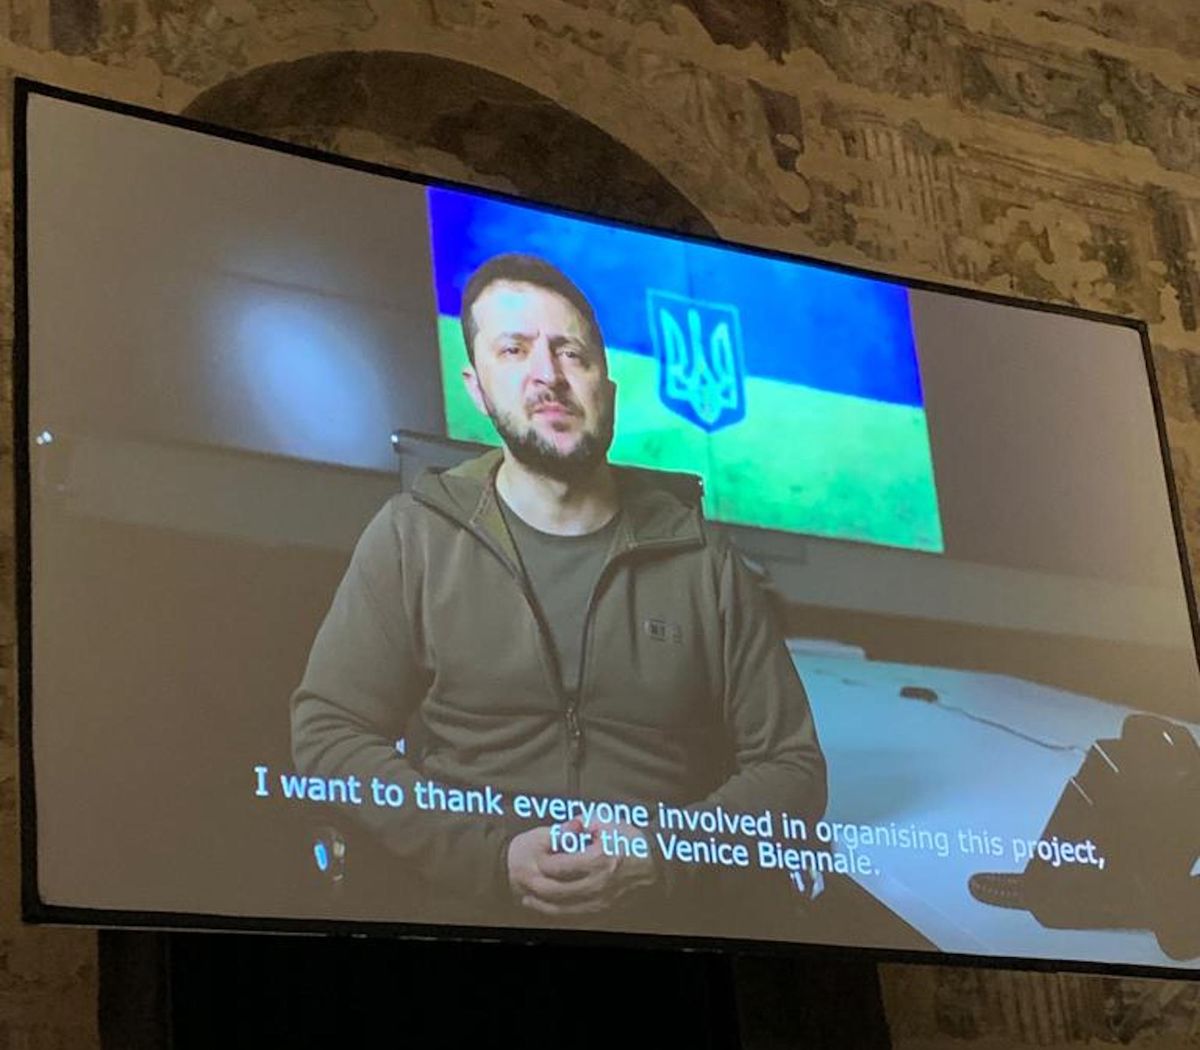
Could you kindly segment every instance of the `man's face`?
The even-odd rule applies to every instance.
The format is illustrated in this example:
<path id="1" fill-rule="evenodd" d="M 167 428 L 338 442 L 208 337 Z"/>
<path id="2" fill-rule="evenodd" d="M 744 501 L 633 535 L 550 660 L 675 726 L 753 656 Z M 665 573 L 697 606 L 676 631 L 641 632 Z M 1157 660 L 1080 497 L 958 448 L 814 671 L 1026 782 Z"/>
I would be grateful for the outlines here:
<path id="1" fill-rule="evenodd" d="M 604 461 L 612 439 L 614 386 L 608 376 L 603 347 L 594 345 L 588 326 L 575 307 L 558 293 L 531 284 L 501 281 L 488 286 L 472 306 L 475 323 L 474 365 L 463 369 L 464 382 L 476 405 L 490 417 L 512 455 L 535 472 L 562 480 L 576 480 Z"/>

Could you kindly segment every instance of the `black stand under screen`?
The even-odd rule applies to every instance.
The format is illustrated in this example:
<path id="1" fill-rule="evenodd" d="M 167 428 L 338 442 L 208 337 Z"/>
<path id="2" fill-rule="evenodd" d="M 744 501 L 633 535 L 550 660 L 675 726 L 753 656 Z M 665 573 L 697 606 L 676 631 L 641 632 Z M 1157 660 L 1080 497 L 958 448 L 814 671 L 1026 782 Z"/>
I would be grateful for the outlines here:
<path id="1" fill-rule="evenodd" d="M 794 958 L 595 947 L 536 946 L 249 935 L 101 931 L 100 1037 L 106 1050 L 204 1050 L 217 1046 L 284 1046 L 294 1049 L 384 1045 L 436 1047 L 661 1045 L 713 1050 L 787 1046 L 890 1047 L 874 961 L 867 956 L 817 955 Z"/>

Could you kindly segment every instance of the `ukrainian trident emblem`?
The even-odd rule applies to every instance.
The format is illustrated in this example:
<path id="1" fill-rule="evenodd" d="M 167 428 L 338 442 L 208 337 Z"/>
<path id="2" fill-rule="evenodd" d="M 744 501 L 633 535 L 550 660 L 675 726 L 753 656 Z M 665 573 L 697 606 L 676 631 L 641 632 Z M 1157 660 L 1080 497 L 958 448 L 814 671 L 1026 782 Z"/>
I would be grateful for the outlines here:
<path id="1" fill-rule="evenodd" d="M 703 301 L 654 289 L 647 289 L 647 301 L 651 331 L 659 363 L 659 396 L 668 408 L 709 433 L 740 421 L 746 414 L 741 330 L 738 309 L 732 305 Z"/>

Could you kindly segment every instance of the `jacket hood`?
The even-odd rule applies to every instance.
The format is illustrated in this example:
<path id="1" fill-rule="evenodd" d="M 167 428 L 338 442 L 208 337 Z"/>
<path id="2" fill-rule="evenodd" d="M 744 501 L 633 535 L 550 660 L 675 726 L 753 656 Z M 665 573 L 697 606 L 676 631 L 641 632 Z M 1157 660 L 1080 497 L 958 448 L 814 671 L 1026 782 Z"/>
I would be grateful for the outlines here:
<path id="1" fill-rule="evenodd" d="M 617 545 L 625 549 L 664 545 L 701 545 L 704 541 L 704 526 L 701 508 L 701 481 L 694 475 L 614 467 L 622 512 Z M 502 450 L 494 449 L 449 469 L 431 469 L 424 472 L 413 486 L 413 497 L 445 514 L 466 528 L 485 531 L 510 554 L 511 541 L 497 502 L 494 478 L 503 458 Z"/>

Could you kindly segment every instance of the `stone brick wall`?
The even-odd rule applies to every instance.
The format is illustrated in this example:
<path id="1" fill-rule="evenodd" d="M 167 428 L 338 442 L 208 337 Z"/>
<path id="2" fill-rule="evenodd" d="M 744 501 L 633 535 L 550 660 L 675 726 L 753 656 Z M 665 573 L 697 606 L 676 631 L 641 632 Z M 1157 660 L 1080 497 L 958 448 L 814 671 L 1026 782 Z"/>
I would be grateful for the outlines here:
<path id="1" fill-rule="evenodd" d="M 1191 0 L 230 0 L 0 0 L 0 83 L 7 123 L 13 74 L 406 165 L 635 218 L 651 217 L 749 242 L 939 280 L 1144 317 L 1150 322 L 1191 556 L 1200 556 L 1200 273 L 1200 21 Z M 886 965 L 880 971 L 898 1047 L 1081 1045 L 1087 1040 L 1185 1046 L 1200 1042 L 1200 999 L 1195 985 Z M 3 600 L 0 604 L 0 664 L 11 671 L 0 698 L 0 1047 L 94 1046 L 95 947 L 87 933 L 22 930 L 16 918 L 11 501 L 8 446 L 10 391 L 6 376 L 0 402 Z M 412 121 L 404 93 L 432 76 L 456 84 L 427 121 Z M 9 134 L 0 137 L 0 217 L 11 230 Z M 4 369 L 11 339 L 12 261 L 5 252 L 2 272 Z M 529 130 L 517 143 L 504 132 L 515 120 Z"/>

